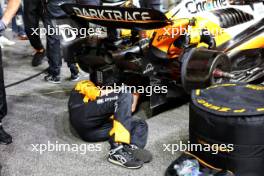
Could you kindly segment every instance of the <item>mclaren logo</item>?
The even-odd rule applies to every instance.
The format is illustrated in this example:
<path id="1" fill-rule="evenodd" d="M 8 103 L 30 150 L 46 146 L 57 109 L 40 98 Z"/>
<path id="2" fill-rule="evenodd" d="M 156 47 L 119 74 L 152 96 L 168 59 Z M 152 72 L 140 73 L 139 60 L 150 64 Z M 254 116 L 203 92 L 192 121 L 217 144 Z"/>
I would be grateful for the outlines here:
<path id="1" fill-rule="evenodd" d="M 143 21 L 152 19 L 149 13 L 150 12 L 143 12 L 137 11 L 129 12 L 125 10 L 121 11 L 117 10 L 111 10 L 97 9 L 87 8 L 89 9 L 83 8 L 73 7 L 74 11 L 76 14 L 76 15 L 85 17 L 93 19 L 96 19 L 101 20 L 99 19 L 106 20 L 125 21 L 143 20 Z"/>
<path id="2" fill-rule="evenodd" d="M 228 5 L 227 0 L 193 0 L 186 2 L 185 7 L 186 5 L 186 7 L 189 12 L 189 13 L 194 14 L 199 12 L 211 10 L 216 8 L 223 7 Z"/>

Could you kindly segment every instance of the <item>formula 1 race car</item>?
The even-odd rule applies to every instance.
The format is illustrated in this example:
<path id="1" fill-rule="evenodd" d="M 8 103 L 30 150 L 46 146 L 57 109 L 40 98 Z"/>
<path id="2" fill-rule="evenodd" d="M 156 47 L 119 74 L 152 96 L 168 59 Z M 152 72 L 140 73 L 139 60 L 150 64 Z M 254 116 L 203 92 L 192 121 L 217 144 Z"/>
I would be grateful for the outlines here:
<path id="1" fill-rule="evenodd" d="M 110 85 L 114 83 L 121 82 L 132 85 L 141 84 L 155 86 L 161 86 L 165 85 L 169 88 L 167 94 L 155 94 L 150 97 L 151 109 L 166 103 L 168 98 L 177 97 L 189 92 L 194 89 L 207 87 L 215 83 L 230 82 L 238 82 L 259 83 L 263 82 L 264 74 L 264 6 L 263 2 L 230 1 L 224 0 L 200 1 L 188 0 L 181 2 L 174 8 L 165 14 L 156 10 L 148 9 L 131 8 L 100 6 L 89 6 L 74 4 L 64 4 L 61 6 L 74 20 L 83 26 L 88 21 L 106 27 L 109 29 L 118 28 L 129 29 L 133 31 L 146 30 L 150 30 L 154 29 L 152 36 L 147 40 L 136 40 L 124 37 L 118 42 L 113 42 L 106 39 L 95 40 L 91 39 L 80 42 L 73 41 L 69 41 L 66 48 L 67 52 L 65 58 L 74 59 L 84 71 L 91 73 L 91 79 L 99 85 Z"/>

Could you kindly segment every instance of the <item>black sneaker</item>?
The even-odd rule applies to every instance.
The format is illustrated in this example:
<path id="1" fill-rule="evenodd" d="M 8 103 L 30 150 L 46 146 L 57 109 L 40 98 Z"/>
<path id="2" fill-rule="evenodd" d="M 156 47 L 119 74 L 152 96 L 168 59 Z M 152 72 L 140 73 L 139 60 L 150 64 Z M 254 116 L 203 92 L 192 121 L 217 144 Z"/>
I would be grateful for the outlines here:
<path id="1" fill-rule="evenodd" d="M 33 57 L 32 62 L 32 66 L 35 67 L 41 65 L 43 60 L 46 55 L 45 49 L 43 52 L 36 52 Z"/>
<path id="2" fill-rule="evenodd" d="M 79 73 L 77 74 L 71 74 L 70 81 L 73 81 L 74 82 L 79 80 L 80 78 L 80 74 Z"/>
<path id="3" fill-rule="evenodd" d="M 51 83 L 56 84 L 60 84 L 61 83 L 60 78 L 59 76 L 54 76 L 50 74 L 48 74 L 48 75 L 44 77 L 44 80 Z"/>
<path id="4" fill-rule="evenodd" d="M 129 144 L 131 145 L 125 144 L 124 147 L 128 152 L 132 153 L 135 158 L 144 162 L 144 163 L 148 163 L 152 161 L 152 157 L 153 158 L 151 153 L 149 153 L 151 152 L 145 149 L 142 149 L 136 146 L 137 145 Z"/>
<path id="5" fill-rule="evenodd" d="M 10 135 L 7 133 L 5 131 L 2 126 L 1 124 L 0 126 L 0 144 L 2 144 L 6 145 L 12 143 L 12 139 L 11 135 Z"/>
<path id="6" fill-rule="evenodd" d="M 123 145 L 119 145 L 118 147 L 110 150 L 109 154 L 108 161 L 112 163 L 129 169 L 138 169 L 142 167 L 143 166 L 143 162 L 137 159 L 135 159 L 133 155 L 125 149 Z"/>

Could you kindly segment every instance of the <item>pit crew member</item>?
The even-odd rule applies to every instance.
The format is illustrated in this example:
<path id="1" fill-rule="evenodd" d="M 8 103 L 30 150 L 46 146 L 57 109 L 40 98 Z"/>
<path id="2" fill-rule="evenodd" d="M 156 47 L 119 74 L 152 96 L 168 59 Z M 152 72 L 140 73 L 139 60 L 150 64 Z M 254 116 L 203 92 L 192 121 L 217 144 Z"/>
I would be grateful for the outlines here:
<path id="1" fill-rule="evenodd" d="M 152 161 L 152 156 L 150 152 L 144 149 L 147 141 L 148 131 L 148 127 L 146 122 L 142 120 L 134 119 L 132 116 L 132 112 L 134 112 L 136 108 L 138 99 L 138 95 L 125 92 L 124 88 L 118 91 L 109 89 L 104 90 L 95 86 L 91 81 L 80 81 L 74 89 L 85 95 L 84 100 L 86 103 L 85 112 L 85 116 L 80 117 L 77 113 L 76 115 L 72 114 L 70 120 L 72 125 L 81 136 L 85 136 L 85 133 L 90 133 L 87 129 L 91 128 L 91 124 L 89 118 L 97 118 L 95 119 L 103 118 L 107 121 L 110 117 L 113 122 L 113 127 L 109 134 L 110 151 L 108 157 L 108 161 L 114 164 L 122 166 L 126 168 L 132 169 L 136 169 L 142 167 L 144 163 Z"/>

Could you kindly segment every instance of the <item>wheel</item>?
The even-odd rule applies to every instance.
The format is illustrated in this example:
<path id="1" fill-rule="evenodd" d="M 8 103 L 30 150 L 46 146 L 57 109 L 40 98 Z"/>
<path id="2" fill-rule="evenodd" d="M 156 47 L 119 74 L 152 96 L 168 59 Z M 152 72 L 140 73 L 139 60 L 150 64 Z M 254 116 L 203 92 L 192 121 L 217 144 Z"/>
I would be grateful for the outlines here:
<path id="1" fill-rule="evenodd" d="M 184 51 L 184 53 L 180 59 L 182 61 L 181 74 L 181 79 L 183 87 L 188 94 L 191 90 L 205 88 L 213 84 L 218 83 L 224 82 L 228 81 L 228 78 L 218 73 L 229 73 L 231 70 L 231 63 L 228 58 L 224 53 L 218 51 L 210 50 L 203 48 L 192 48 Z"/>

